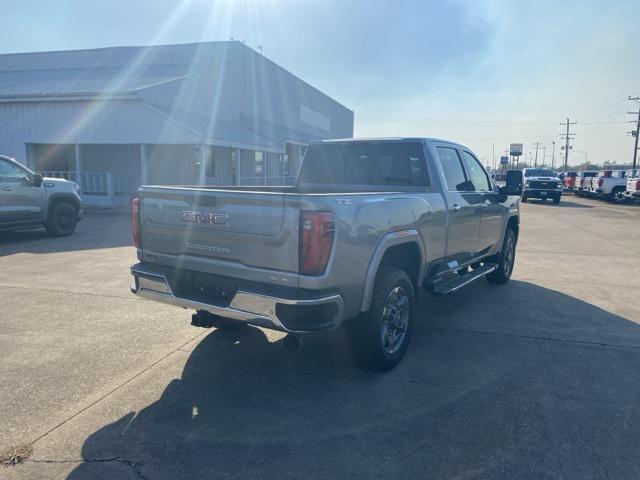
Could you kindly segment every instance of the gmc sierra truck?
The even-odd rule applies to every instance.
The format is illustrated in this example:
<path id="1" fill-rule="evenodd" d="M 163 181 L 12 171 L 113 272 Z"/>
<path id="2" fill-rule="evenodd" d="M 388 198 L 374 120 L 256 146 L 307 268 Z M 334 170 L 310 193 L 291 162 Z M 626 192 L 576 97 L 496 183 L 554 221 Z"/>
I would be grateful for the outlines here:
<path id="1" fill-rule="evenodd" d="M 43 178 L 41 174 L 35 173 L 9 157 L 0 155 L 0 231 L 35 228 L 44 226 L 51 236 L 64 236 L 71 235 L 75 230 L 78 221 L 82 218 L 83 210 L 78 185 L 68 180 L 55 178 Z"/>
<path id="2" fill-rule="evenodd" d="M 194 325 L 228 327 L 246 323 L 287 332 L 295 339 L 299 334 L 346 326 L 361 362 L 375 370 L 389 370 L 404 356 L 414 328 L 414 303 L 419 287 L 437 294 L 450 294 L 482 276 L 495 285 L 507 282 L 513 270 L 519 229 L 519 197 L 522 186 L 521 171 L 508 171 L 506 186 L 496 187 L 474 154 L 464 146 L 442 140 L 405 138 L 401 139 L 317 141 L 309 145 L 294 187 L 143 186 L 132 202 L 132 229 L 139 262 L 131 267 L 134 282 L 131 291 L 141 297 L 195 310 Z"/>

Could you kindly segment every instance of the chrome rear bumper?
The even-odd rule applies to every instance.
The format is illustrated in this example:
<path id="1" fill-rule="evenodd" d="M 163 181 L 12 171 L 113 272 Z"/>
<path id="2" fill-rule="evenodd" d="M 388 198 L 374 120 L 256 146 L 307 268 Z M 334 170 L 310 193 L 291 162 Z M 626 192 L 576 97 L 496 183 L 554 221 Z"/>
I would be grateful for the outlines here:
<path id="1" fill-rule="evenodd" d="M 335 304 L 335 313 L 328 321 L 328 326 L 321 329 L 333 328 L 340 325 L 344 318 L 344 302 L 340 295 L 332 295 L 320 298 L 308 299 L 299 299 L 281 298 L 238 290 L 228 306 L 222 306 L 182 297 L 175 295 L 167 279 L 164 275 L 155 272 L 147 271 L 137 265 L 131 268 L 131 273 L 134 277 L 134 284 L 131 288 L 131 292 L 140 297 L 183 308 L 197 310 L 204 310 L 221 317 L 277 330 L 294 333 L 301 333 L 321 330 L 313 327 L 310 318 L 310 328 L 288 328 L 285 321 L 278 317 L 278 305 L 306 307 Z"/>

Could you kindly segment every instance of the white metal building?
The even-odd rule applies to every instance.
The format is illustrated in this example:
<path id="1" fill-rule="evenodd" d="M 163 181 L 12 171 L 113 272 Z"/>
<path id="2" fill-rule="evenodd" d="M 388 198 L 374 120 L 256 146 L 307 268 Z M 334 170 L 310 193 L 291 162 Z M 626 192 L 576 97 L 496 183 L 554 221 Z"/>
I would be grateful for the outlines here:
<path id="1" fill-rule="evenodd" d="M 130 195 L 140 184 L 169 184 L 274 185 L 290 183 L 295 176 L 305 144 L 314 139 L 351 137 L 353 133 L 353 112 L 239 41 L 143 47 L 118 47 L 101 49 L 0 55 L 0 152 L 50 176 L 62 176 L 79 182 L 86 204 L 116 206 L 127 202 Z"/>

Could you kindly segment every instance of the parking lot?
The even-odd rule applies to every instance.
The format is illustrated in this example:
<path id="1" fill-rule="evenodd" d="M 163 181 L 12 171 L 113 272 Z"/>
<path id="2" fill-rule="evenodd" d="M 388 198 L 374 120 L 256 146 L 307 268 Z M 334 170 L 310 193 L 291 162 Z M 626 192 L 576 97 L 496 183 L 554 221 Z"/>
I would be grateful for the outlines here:
<path id="1" fill-rule="evenodd" d="M 250 328 L 235 333 L 190 327 L 190 312 L 137 299 L 129 293 L 129 267 L 135 261 L 126 214 L 89 213 L 71 238 L 50 239 L 41 231 L 17 232 L 0 238 L 0 406 L 0 448 L 21 444 L 33 445 L 32 456 L 18 467 L 0 468 L 0 478 L 301 478 L 544 478 L 640 478 L 640 242 L 640 206 L 610 204 L 566 195 L 559 206 L 534 201 L 521 205 L 521 230 L 514 276 L 509 284 L 497 287 L 482 281 L 449 297 L 420 296 L 418 325 L 407 358 L 390 374 L 374 375 L 355 366 L 341 330 L 304 339 L 300 351 L 288 354 L 280 345 L 283 334 Z"/>

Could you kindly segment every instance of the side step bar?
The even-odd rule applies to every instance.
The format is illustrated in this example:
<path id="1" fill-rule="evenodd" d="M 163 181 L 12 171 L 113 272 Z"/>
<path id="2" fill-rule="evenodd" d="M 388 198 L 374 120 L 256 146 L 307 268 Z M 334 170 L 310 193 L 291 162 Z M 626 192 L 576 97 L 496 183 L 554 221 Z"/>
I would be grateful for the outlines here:
<path id="1" fill-rule="evenodd" d="M 484 265 L 462 275 L 458 275 L 451 279 L 445 280 L 441 283 L 434 285 L 432 290 L 434 294 L 443 295 L 454 293 L 461 288 L 482 277 L 496 270 L 498 264 L 492 263 L 485 263 Z"/>

